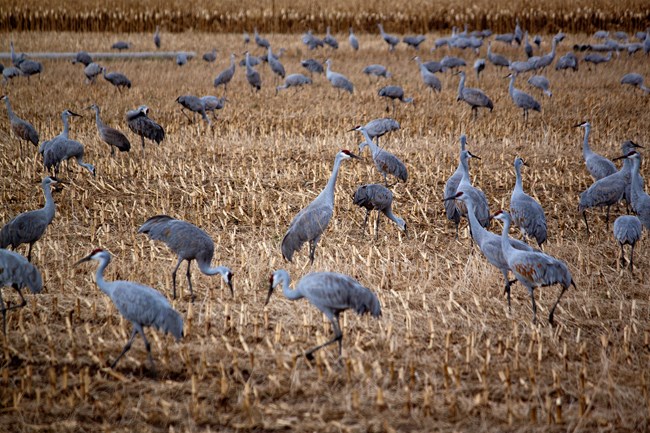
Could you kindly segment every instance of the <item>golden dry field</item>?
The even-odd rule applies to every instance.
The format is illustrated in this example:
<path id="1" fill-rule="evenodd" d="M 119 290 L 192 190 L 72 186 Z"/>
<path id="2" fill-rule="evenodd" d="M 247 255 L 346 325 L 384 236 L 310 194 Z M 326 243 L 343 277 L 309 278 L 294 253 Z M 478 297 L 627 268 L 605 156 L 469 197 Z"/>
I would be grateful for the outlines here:
<path id="1" fill-rule="evenodd" d="M 650 62 L 644 54 L 614 56 L 610 63 L 567 73 L 546 69 L 554 96 L 550 99 L 526 84 L 528 73 L 515 84 L 541 101 L 542 113 L 531 112 L 527 125 L 509 97 L 507 75 L 489 64 L 477 83 L 472 52 L 450 51 L 468 60 L 468 86 L 481 88 L 494 100 L 494 112 L 482 112 L 474 122 L 468 105 L 456 101 L 458 76 L 442 73 L 443 92 L 434 95 L 422 86 L 413 51 L 401 45 L 391 54 L 377 34 L 360 34 L 361 50 L 352 53 L 344 33 L 337 33 L 341 49 L 307 52 L 298 34 L 264 34 L 274 46 L 288 48 L 281 60 L 288 73 L 304 72 L 298 61 L 310 57 L 333 59 L 333 69 L 348 76 L 355 85 L 354 95 L 339 93 L 320 75 L 311 87 L 275 93 L 269 66 L 261 65 L 262 91 L 253 95 L 240 67 L 228 91 L 228 103 L 211 129 L 201 122 L 188 124 L 175 100 L 180 94 L 218 94 L 211 82 L 228 63 L 229 52 L 243 53 L 242 33 L 218 34 L 192 31 L 162 35 L 165 50 L 195 50 L 199 56 L 181 68 L 171 60 L 101 61 L 109 70 L 124 72 L 134 86 L 121 94 L 100 77 L 95 85 L 84 84 L 83 66 L 63 61 L 45 61 L 42 77 L 17 78 L 4 88 L 17 115 L 33 123 L 44 141 L 61 132 L 60 113 L 67 108 L 85 115 L 71 120 L 71 137 L 87 146 L 85 159 L 98 167 L 95 179 L 74 163 L 62 170 L 63 190 L 54 194 L 57 214 L 43 238 L 35 244 L 32 261 L 43 274 L 44 290 L 39 295 L 26 294 L 28 307 L 8 313 L 8 334 L 0 339 L 0 431 L 104 431 L 173 432 L 238 431 L 371 432 L 492 431 L 648 431 L 650 427 L 650 297 L 647 235 L 637 247 L 635 275 L 618 265 L 619 248 L 604 221 L 604 210 L 589 211 L 591 236 L 577 211 L 578 196 L 592 181 L 582 161 L 582 130 L 572 126 L 586 119 L 592 123 L 591 148 L 608 157 L 618 156 L 624 139 L 650 146 L 647 94 L 618 84 L 624 73 L 636 72 L 650 78 Z M 540 201 L 546 212 L 550 236 L 544 251 L 567 262 L 578 288 L 567 290 L 555 314 L 556 327 L 548 326 L 548 313 L 560 290 L 559 285 L 536 290 L 539 323 L 533 326 L 530 297 L 521 284 L 513 285 L 512 313 L 508 313 L 501 274 L 472 246 L 465 223 L 458 240 L 441 204 L 443 184 L 457 166 L 459 135 L 468 135 L 468 148 L 483 159 L 471 162 L 472 181 L 486 193 L 492 210 L 507 209 L 514 182 L 513 158 L 520 154 L 531 166 L 523 170 L 524 189 Z M 205 228 L 217 243 L 213 262 L 234 269 L 234 299 L 219 277 L 206 277 L 192 264 L 196 302 L 190 303 L 183 265 L 177 278 L 181 296 L 172 303 L 186 321 L 182 342 L 147 328 L 157 369 L 151 371 L 141 338 L 113 370 L 108 368 L 128 339 L 132 328 L 94 283 L 95 263 L 72 266 L 96 247 L 106 248 L 114 255 L 105 277 L 149 284 L 171 298 L 171 272 L 177 257 L 164 245 L 137 234 L 138 227 L 150 216 L 165 213 Z M 363 161 L 344 161 L 337 184 L 335 214 L 316 251 L 314 266 L 309 265 L 306 245 L 286 264 L 278 247 L 292 217 L 324 188 L 339 148 L 357 151 L 361 136 L 349 128 L 389 114 L 376 92 L 387 83 L 400 84 L 416 104 L 398 104 L 394 115 L 402 127 L 381 142 L 407 164 L 409 180 L 394 187 L 394 212 L 408 221 L 408 238 L 384 218 L 377 241 L 362 225 L 365 211 L 352 204 L 351 195 L 360 184 L 382 181 L 367 152 Z M 311 271 L 330 270 L 352 275 L 378 295 L 384 315 L 380 320 L 344 313 L 342 359 L 333 345 L 319 352 L 311 364 L 300 354 L 331 337 L 331 324 L 305 300 L 290 302 L 278 291 L 264 307 L 270 273 L 285 267 L 295 281 Z M 16 141 L 3 108 L 0 117 L 0 225 L 24 211 L 43 206 L 40 182 L 45 173 L 36 148 Z M 151 33 L 2 33 L 2 48 L 13 38 L 19 51 L 106 51 L 118 39 L 130 40 L 138 51 L 152 49 Z M 124 113 L 144 103 L 151 108 L 150 116 L 164 126 L 167 135 L 160 146 L 147 141 L 143 159 L 138 138 L 128 130 Z M 104 122 L 125 132 L 133 144 L 132 152 L 111 157 L 108 146 L 99 140 L 92 112 L 84 109 L 94 102 L 101 107 Z M 371 63 L 384 63 L 394 75 L 391 79 L 369 79 L 360 70 Z M 438 34 L 430 34 L 419 54 L 426 60 L 439 59 L 449 51 L 428 52 Z M 558 47 L 558 58 L 575 43 L 591 40 L 586 34 L 571 34 Z M 522 60 L 524 50 L 495 42 L 494 51 Z M 220 51 L 215 65 L 203 62 L 199 55 L 215 45 Z M 9 288 L 3 288 L 4 300 L 16 304 L 20 298 Z M 549 52 L 551 35 L 544 34 L 543 53 Z M 621 205 L 612 209 L 612 220 L 626 209 Z M 20 145 L 30 157 L 20 158 Z"/>

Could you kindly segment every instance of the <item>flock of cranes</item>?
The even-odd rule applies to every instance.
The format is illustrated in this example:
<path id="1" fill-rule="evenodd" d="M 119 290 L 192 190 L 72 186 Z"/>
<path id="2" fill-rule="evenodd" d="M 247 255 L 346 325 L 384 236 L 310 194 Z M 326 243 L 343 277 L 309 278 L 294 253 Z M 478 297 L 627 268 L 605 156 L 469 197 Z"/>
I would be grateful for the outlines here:
<path id="1" fill-rule="evenodd" d="M 548 237 L 544 207 L 524 190 L 521 169 L 528 164 L 520 157 L 514 159 L 516 179 L 510 199 L 510 210 L 491 213 L 485 192 L 471 182 L 469 160 L 481 158 L 467 149 L 467 137 L 463 134 L 460 138 L 459 165 L 444 187 L 444 207 L 447 218 L 454 223 L 457 237 L 461 219 L 466 217 L 472 238 L 487 261 L 503 274 L 509 309 L 511 286 L 517 281 L 527 289 L 532 301 L 533 323 L 538 319 L 534 290 L 539 287 L 561 285 L 561 290 L 549 313 L 548 321 L 553 325 L 555 310 L 566 290 L 576 285 L 566 263 L 541 251 Z M 67 109 L 62 112 L 63 132 L 50 140 L 42 141 L 33 125 L 14 114 L 8 95 L 4 95 L 11 131 L 17 138 L 38 147 L 45 169 L 53 172 L 41 181 L 46 203 L 43 208 L 22 213 L 5 223 L 0 231 L 0 287 L 12 287 L 21 296 L 22 304 L 7 307 L 0 291 L 0 305 L 5 333 L 7 311 L 24 306 L 26 302 L 20 289 L 27 287 L 34 293 L 40 293 L 43 285 L 39 269 L 31 263 L 32 245 L 42 237 L 55 216 L 52 188 L 61 182 L 57 177 L 62 162 L 71 159 L 95 176 L 96 168 L 84 160 L 84 144 L 69 138 L 70 118 L 81 116 Z M 374 232 L 376 238 L 382 214 L 407 236 L 407 222 L 393 213 L 393 195 L 388 176 L 396 182 L 408 182 L 407 166 L 395 154 L 379 144 L 380 137 L 401 127 L 393 118 L 381 118 L 351 129 L 363 135 L 358 154 L 343 149 L 336 154 L 330 177 L 320 194 L 293 218 L 280 244 L 280 253 L 289 263 L 305 243 L 309 244 L 308 261 L 314 264 L 316 249 L 334 214 L 336 181 L 344 160 L 360 160 L 365 147 L 369 148 L 372 160 L 384 184 L 363 184 L 353 193 L 352 202 L 365 210 L 364 231 L 372 211 L 378 211 Z M 590 122 L 575 125 L 584 129 L 583 159 L 595 182 L 580 195 L 578 208 L 589 232 L 586 209 L 607 206 L 607 224 L 610 207 L 624 200 L 636 215 L 620 215 L 614 223 L 613 234 L 621 249 L 621 262 L 626 264 L 624 246 L 631 246 L 629 264 L 632 271 L 634 248 L 644 229 L 650 228 L 650 197 L 645 193 L 640 172 L 640 145 L 628 140 L 621 146 L 624 163 L 620 170 L 608 159 L 593 152 L 589 146 Z M 305 298 L 325 315 L 332 324 L 334 338 L 307 351 L 305 355 L 311 359 L 316 350 L 337 342 L 341 353 L 343 335 L 339 322 L 339 314 L 348 309 L 375 317 L 381 316 L 381 306 L 377 295 L 350 276 L 334 272 L 313 272 L 301 278 L 292 291 L 288 271 L 278 270 L 271 275 L 267 304 L 275 287 L 281 284 L 284 296 L 290 300 Z M 164 295 L 151 287 L 128 281 L 104 281 L 103 274 L 111 259 L 110 252 L 98 249 L 76 263 L 93 260 L 98 262 L 96 284 L 112 301 L 121 315 L 132 323 L 133 331 L 125 347 L 112 364 L 112 368 L 130 348 L 137 334 L 143 338 L 152 368 L 155 363 L 143 328 L 152 326 L 179 339 L 183 337 L 183 320 Z M 176 299 L 176 275 L 183 261 L 187 261 L 186 276 L 192 302 L 195 298 L 191 278 L 191 261 L 195 261 L 204 275 L 219 275 L 234 298 L 233 272 L 228 266 L 212 266 L 215 245 L 208 233 L 191 223 L 164 215 L 156 215 L 144 222 L 137 231 L 166 244 L 178 260 L 172 271 L 172 297 Z M 552 38 L 551 52 L 536 57 L 528 35 L 517 23 L 514 33 L 494 36 L 496 41 L 522 43 L 527 60 L 514 62 L 493 51 L 492 41 L 487 42 L 487 60 L 480 58 L 473 63 L 477 82 L 488 64 L 508 70 L 509 94 L 514 105 L 523 111 L 524 122 L 528 120 L 529 111 L 541 111 L 542 105 L 533 96 L 515 87 L 516 77 L 528 71 L 542 72 L 554 62 L 558 45 L 565 36 L 561 33 Z M 252 93 L 262 90 L 262 78 L 255 65 L 266 60 L 275 80 L 284 79 L 284 84 L 275 86 L 275 92 L 312 84 L 313 74 L 324 74 L 331 85 L 340 92 L 354 93 L 355 85 L 343 74 L 332 70 L 333 62 L 329 58 L 322 64 L 314 59 L 301 60 L 301 65 L 312 75 L 287 74 L 280 60 L 283 50 L 274 51 L 269 41 L 254 28 L 254 42 L 266 51 L 265 59 L 255 57 L 247 50 L 244 54 L 245 76 Z M 440 61 L 425 62 L 417 55 L 411 58 L 417 66 L 422 83 L 432 92 L 442 92 L 442 83 L 436 74 L 450 70 L 459 77 L 457 100 L 470 105 L 475 120 L 479 109 L 494 110 L 494 102 L 482 89 L 466 87 L 465 60 L 447 55 Z M 175 99 L 190 122 L 198 112 L 206 123 L 212 124 L 208 113 L 224 108 L 228 86 L 237 72 L 234 52 L 227 67 L 212 81 L 215 88 L 223 86 L 224 97 L 182 95 Z M 149 106 L 142 105 L 124 115 L 128 128 L 140 138 L 144 157 L 145 138 L 160 144 L 165 138 L 165 129 L 149 116 Z M 86 78 L 90 84 L 100 75 L 120 91 L 131 88 L 132 83 L 123 73 L 111 72 L 92 60 L 86 52 L 80 52 L 73 62 L 83 64 Z M 131 144 L 124 132 L 103 123 L 97 103 L 86 108 L 94 111 L 98 135 L 110 148 L 112 154 L 131 151 Z M 455 28 L 452 35 L 435 41 L 435 47 L 469 48 L 478 53 L 489 33 L 458 32 Z M 400 38 L 388 33 L 378 24 L 381 37 L 393 52 L 401 41 L 417 52 L 426 38 L 423 34 Z M 326 46 L 333 50 L 339 49 L 339 44 L 329 27 L 322 41 L 309 31 L 302 36 L 302 41 L 311 51 Z M 12 62 L 22 76 L 42 73 L 43 67 L 15 52 L 11 42 Z M 381 88 L 377 96 L 391 99 L 395 114 L 395 100 L 411 104 L 416 98 L 406 97 L 402 86 L 390 84 Z M 528 79 L 529 84 L 551 98 L 550 80 L 537 73 Z M 578 59 L 572 52 L 556 61 L 556 69 L 578 69 Z M 648 93 L 640 74 L 628 73 L 620 82 Z M 391 74 L 384 65 L 370 64 L 362 72 L 376 77 L 391 78 Z M 517 226 L 526 240 L 536 243 L 537 248 L 509 236 L 511 224 Z M 613 48 L 607 56 L 586 55 L 583 61 L 595 64 L 610 61 Z M 504 222 L 501 235 L 488 230 L 494 219 Z M 350 27 L 348 41 L 353 50 L 359 50 L 359 41 Z M 6 248 L 17 248 L 28 243 L 27 259 Z M 215 62 L 218 50 L 214 49 L 202 56 L 206 62 Z M 161 45 L 160 30 L 156 28 L 154 43 L 158 49 Z M 129 49 L 129 43 L 115 43 L 113 49 Z M 539 48 L 541 40 L 536 37 L 532 40 Z M 245 33 L 244 42 L 249 43 L 251 38 Z"/>

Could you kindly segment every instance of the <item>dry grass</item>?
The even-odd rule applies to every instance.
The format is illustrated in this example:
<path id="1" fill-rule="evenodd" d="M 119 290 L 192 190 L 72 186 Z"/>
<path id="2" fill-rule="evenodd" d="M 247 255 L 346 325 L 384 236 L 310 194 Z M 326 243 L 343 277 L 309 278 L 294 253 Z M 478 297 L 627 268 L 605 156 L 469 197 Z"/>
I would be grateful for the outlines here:
<path id="1" fill-rule="evenodd" d="M 84 85 L 81 67 L 62 62 L 46 62 L 42 78 L 14 81 L 7 89 L 17 114 L 33 122 L 44 140 L 60 132 L 59 113 L 67 108 L 79 111 L 96 101 L 102 108 L 104 121 L 127 132 L 123 113 L 145 102 L 168 133 L 161 146 L 147 144 L 145 160 L 140 157 L 138 140 L 131 134 L 134 150 L 111 159 L 106 145 L 99 141 L 91 115 L 73 121 L 71 136 L 86 144 L 87 160 L 98 166 L 96 179 L 75 166 L 62 174 L 67 187 L 55 197 L 58 213 L 43 239 L 35 245 L 34 262 L 43 273 L 45 288 L 41 295 L 28 295 L 28 307 L 9 314 L 7 339 L 1 339 L 0 386 L 0 431 L 271 431 L 641 431 L 648 430 L 649 295 L 645 275 L 649 269 L 645 238 L 639 247 L 636 275 L 617 267 L 618 248 L 599 211 L 590 213 L 593 235 L 587 236 L 577 211 L 577 196 L 590 182 L 580 155 L 581 131 L 571 126 L 584 118 L 593 122 L 593 150 L 614 157 L 625 138 L 648 144 L 647 97 L 617 84 L 624 72 L 636 71 L 650 77 L 647 57 L 625 55 L 594 71 L 583 65 L 577 74 L 547 71 L 554 94 L 551 100 L 531 91 L 542 102 L 543 114 L 533 113 L 527 126 L 507 95 L 507 81 L 490 66 L 479 84 L 494 100 L 496 109 L 472 122 L 469 108 L 455 99 L 458 78 L 445 73 L 441 95 L 422 90 L 411 52 L 402 48 L 387 57 L 385 44 L 375 36 L 362 36 L 362 51 L 352 55 L 346 46 L 332 54 L 334 69 L 348 75 L 357 87 L 354 96 L 337 94 L 321 76 L 310 89 L 273 95 L 269 69 L 262 67 L 263 92 L 253 96 L 240 69 L 229 92 L 230 102 L 211 131 L 201 124 L 188 125 L 173 99 L 183 93 L 214 94 L 211 82 L 228 61 L 223 53 L 214 66 L 195 60 L 181 69 L 172 62 L 107 62 L 109 69 L 123 71 L 134 81 L 132 90 L 119 94 L 102 79 L 94 86 Z M 512 160 L 523 155 L 532 167 L 524 171 L 525 188 L 542 202 L 550 224 L 547 252 L 568 262 L 579 289 L 567 291 L 556 313 L 557 328 L 550 328 L 545 320 L 559 287 L 537 290 L 540 326 L 531 326 L 530 299 L 520 285 L 514 286 L 512 313 L 508 315 L 500 275 L 471 246 L 465 230 L 458 242 L 444 216 L 440 191 L 457 164 L 458 136 L 467 133 L 471 150 L 484 158 L 471 169 L 476 182 L 488 195 L 492 209 L 506 208 L 514 181 Z M 407 220 L 411 237 L 402 238 L 394 226 L 384 223 L 377 242 L 360 228 L 364 212 L 352 205 L 350 197 L 358 184 L 381 181 L 370 161 L 344 163 L 337 187 L 336 212 L 310 268 L 304 248 L 290 265 L 282 262 L 279 244 L 292 216 L 324 187 L 338 148 L 356 149 L 361 136 L 343 131 L 386 113 L 376 93 L 385 81 L 370 83 L 360 70 L 369 63 L 385 63 L 409 95 L 415 95 L 416 105 L 399 105 L 396 116 L 403 128 L 383 142 L 408 165 L 410 181 L 395 188 L 395 212 Z M 148 331 L 158 371 L 149 371 L 140 339 L 114 372 L 107 367 L 124 345 L 131 329 L 93 282 L 94 265 L 71 266 L 95 247 L 107 248 L 115 255 L 106 278 L 140 281 L 170 295 L 174 256 L 165 246 L 135 234 L 143 220 L 159 212 L 186 219 L 204 228 L 217 242 L 215 261 L 235 270 L 235 298 L 218 280 L 193 271 L 197 301 L 190 305 L 185 278 L 178 278 L 182 297 L 173 303 L 185 318 L 186 336 L 180 344 L 154 331 Z M 296 280 L 311 270 L 331 270 L 353 275 L 379 295 L 385 313 L 380 321 L 344 314 L 344 356 L 339 364 L 334 348 L 323 350 L 311 366 L 299 354 L 330 335 L 330 326 L 313 307 L 275 295 L 268 307 L 263 307 L 270 272 L 285 266 Z M 3 114 L 0 130 L 0 221 L 42 205 L 40 158 L 18 159 L 19 149 Z M 102 50 L 121 37 L 144 47 L 151 45 L 150 34 L 106 34 L 32 33 L 15 35 L 20 51 Z M 183 33 L 163 39 L 172 49 L 240 48 L 241 36 Z M 289 48 L 283 59 L 287 72 L 301 72 L 298 60 L 325 52 L 306 53 L 297 36 L 270 36 L 272 44 Z M 561 53 L 585 35 L 573 35 L 561 45 Z M 516 52 L 499 44 L 495 48 L 513 58 Z M 17 297 L 5 288 L 4 298 L 16 303 Z M 517 87 L 529 89 L 521 78 Z"/>

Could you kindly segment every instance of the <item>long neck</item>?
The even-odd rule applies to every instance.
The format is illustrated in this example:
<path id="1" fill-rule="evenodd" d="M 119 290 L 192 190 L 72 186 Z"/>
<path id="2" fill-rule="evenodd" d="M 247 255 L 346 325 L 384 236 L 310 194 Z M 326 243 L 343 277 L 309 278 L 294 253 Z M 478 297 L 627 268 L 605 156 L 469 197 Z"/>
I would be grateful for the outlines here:
<path id="1" fill-rule="evenodd" d="M 471 183 L 469 175 L 469 169 L 467 157 L 462 157 L 461 155 L 461 160 L 460 162 L 462 177 L 461 181 L 469 183 Z"/>
<path id="2" fill-rule="evenodd" d="M 105 269 L 110 262 L 110 258 L 106 258 L 102 257 L 100 260 L 99 265 L 96 272 L 96 282 L 98 287 L 111 298 L 113 292 L 112 287 L 109 283 L 104 280 L 103 274 Z"/>
<path id="3" fill-rule="evenodd" d="M 392 209 L 393 208 L 389 207 L 385 210 L 384 209 L 384 214 L 391 220 L 400 227 L 403 225 L 404 221 L 400 218 L 393 214 Z"/>
<path id="4" fill-rule="evenodd" d="M 233 55 L 231 55 L 230 60 L 230 68 L 234 70 L 235 66 L 235 56 Z"/>
<path id="5" fill-rule="evenodd" d="M 289 278 L 288 274 L 285 274 L 282 279 L 281 281 L 282 285 L 282 290 L 283 294 L 287 299 L 292 300 L 297 300 L 303 298 L 303 296 L 298 289 L 294 290 L 290 289 L 289 282 Z"/>
<path id="6" fill-rule="evenodd" d="M 557 39 L 554 38 L 552 42 L 552 49 L 550 55 L 551 57 L 555 57 L 556 51 Z"/>
<path id="7" fill-rule="evenodd" d="M 65 113 L 64 115 L 63 113 L 62 118 L 64 128 L 62 134 L 65 138 L 68 138 L 69 130 L 69 126 L 68 117 Z"/>
<path id="8" fill-rule="evenodd" d="M 48 220 L 50 223 L 53 219 L 55 214 L 55 203 L 53 199 L 51 189 L 49 185 L 43 185 L 43 190 L 45 198 L 45 204 L 43 209 L 45 212 Z"/>
<path id="9" fill-rule="evenodd" d="M 521 168 L 519 165 L 515 165 L 516 179 L 515 187 L 513 192 L 523 192 L 523 185 L 521 173 Z"/>
<path id="10" fill-rule="evenodd" d="M 326 186 L 323 191 L 319 195 L 319 197 L 326 197 L 329 202 L 334 203 L 334 196 L 335 186 L 338 174 L 342 159 L 337 155 L 331 175 Z"/>
<path id="11" fill-rule="evenodd" d="M 13 113 L 10 102 L 8 97 L 5 97 L 5 102 L 7 109 L 9 118 L 13 117 L 14 114 Z"/>
<path id="12" fill-rule="evenodd" d="M 631 176 L 631 192 L 632 198 L 643 192 L 643 189 L 641 185 L 641 178 L 639 174 L 640 164 L 640 159 L 636 158 L 632 161 Z"/>
<path id="13" fill-rule="evenodd" d="M 250 63 L 250 57 L 249 53 L 246 53 L 246 63 L 247 73 L 252 70 Z"/>
<path id="14" fill-rule="evenodd" d="M 98 108 L 95 108 L 96 118 L 96 123 L 99 129 L 101 129 L 105 126 L 104 125 L 100 117 L 100 112 Z"/>
<path id="15" fill-rule="evenodd" d="M 477 243 L 477 244 L 481 245 L 483 239 L 486 235 L 487 230 L 481 225 L 477 218 L 475 214 L 474 205 L 471 200 L 466 200 L 465 203 L 467 210 L 467 214 L 469 221 L 471 230 L 471 234 Z"/>
<path id="16" fill-rule="evenodd" d="M 463 74 L 461 74 L 460 79 L 458 90 L 458 96 L 461 96 L 465 83 L 465 75 Z"/>
<path id="17" fill-rule="evenodd" d="M 514 92 L 514 88 L 515 76 L 513 75 L 510 79 L 509 88 L 509 92 L 511 96 L 512 96 Z"/>
<path id="18" fill-rule="evenodd" d="M 375 144 L 365 129 L 361 129 L 362 134 L 363 134 L 367 144 L 368 145 L 370 149 L 372 154 L 374 155 L 379 151 L 379 147 Z"/>
<path id="19" fill-rule="evenodd" d="M 502 233 L 502 237 L 501 242 L 502 246 L 502 250 L 506 258 L 514 249 L 511 244 L 508 236 L 511 223 L 509 218 L 504 220 L 504 225 Z"/>
<path id="20" fill-rule="evenodd" d="M 590 132 L 590 126 L 586 124 L 585 129 L 585 134 L 583 142 L 583 155 L 591 154 L 591 150 L 589 146 L 588 140 Z"/>
<path id="21" fill-rule="evenodd" d="M 197 260 L 198 267 L 202 273 L 209 276 L 218 274 L 223 276 L 227 275 L 228 269 L 223 266 L 211 267 L 210 262 Z"/>

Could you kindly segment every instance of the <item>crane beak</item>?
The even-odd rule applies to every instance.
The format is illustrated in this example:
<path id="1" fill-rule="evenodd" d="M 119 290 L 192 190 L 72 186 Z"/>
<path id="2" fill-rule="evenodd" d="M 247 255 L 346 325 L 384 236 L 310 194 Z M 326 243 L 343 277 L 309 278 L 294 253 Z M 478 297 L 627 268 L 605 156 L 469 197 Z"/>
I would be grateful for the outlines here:
<path id="1" fill-rule="evenodd" d="M 75 263 L 74 262 L 74 266 L 76 266 L 84 262 L 92 260 L 91 259 L 92 254 L 89 255 L 81 259 Z"/>
<path id="2" fill-rule="evenodd" d="M 68 110 L 71 116 L 82 117 L 84 116 L 81 115 L 76 113 L 69 110 Z"/>
<path id="3" fill-rule="evenodd" d="M 231 273 L 229 273 L 228 278 L 229 276 L 227 283 L 231 293 L 231 295 L 234 299 L 233 279 L 233 274 Z"/>
<path id="4" fill-rule="evenodd" d="M 632 141 L 629 142 L 631 143 L 633 147 L 638 148 L 643 148 L 645 147 L 641 145 Z"/>
<path id="5" fill-rule="evenodd" d="M 449 196 L 451 197 L 447 197 L 442 200 L 442 202 L 445 202 L 450 200 L 454 200 L 457 198 L 454 196 Z"/>
<path id="6" fill-rule="evenodd" d="M 271 281 L 269 288 L 267 297 L 264 306 L 268 305 L 270 299 L 274 289 L 273 284 Z"/>
<path id="7" fill-rule="evenodd" d="M 478 156 L 468 151 L 468 155 L 469 153 L 470 157 L 475 158 L 480 160 L 482 159 Z"/>

